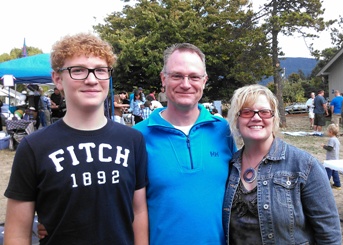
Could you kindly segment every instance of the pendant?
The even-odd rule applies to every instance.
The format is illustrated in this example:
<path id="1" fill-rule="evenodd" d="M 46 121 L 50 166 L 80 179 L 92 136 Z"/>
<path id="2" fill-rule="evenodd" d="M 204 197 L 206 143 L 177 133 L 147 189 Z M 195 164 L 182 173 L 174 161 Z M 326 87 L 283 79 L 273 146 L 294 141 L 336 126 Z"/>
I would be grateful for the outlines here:
<path id="1" fill-rule="evenodd" d="M 256 178 L 257 174 L 256 175 L 256 170 L 252 168 L 248 168 L 248 170 L 247 168 L 243 174 L 243 178 L 245 182 L 250 183 L 254 182 Z M 249 179 L 248 175 L 250 175 L 251 173 L 251 177 Z"/>

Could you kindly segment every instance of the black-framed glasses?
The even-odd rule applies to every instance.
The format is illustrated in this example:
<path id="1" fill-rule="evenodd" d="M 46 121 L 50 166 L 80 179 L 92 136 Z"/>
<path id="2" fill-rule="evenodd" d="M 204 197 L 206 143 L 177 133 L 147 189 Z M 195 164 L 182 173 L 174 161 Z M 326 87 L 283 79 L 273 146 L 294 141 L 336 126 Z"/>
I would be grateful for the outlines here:
<path id="1" fill-rule="evenodd" d="M 207 74 L 200 75 L 196 74 L 184 75 L 176 73 L 164 73 L 168 76 L 173 80 L 176 81 L 182 81 L 187 77 L 189 81 L 196 82 L 201 81 L 206 75 Z"/>
<path id="2" fill-rule="evenodd" d="M 64 70 L 68 70 L 70 77 L 75 80 L 83 80 L 87 79 L 90 73 L 93 73 L 96 78 L 100 80 L 106 80 L 110 78 L 112 73 L 112 68 L 110 67 L 99 67 L 92 69 L 80 66 L 70 66 L 72 67 L 68 67 L 59 69 L 59 72 L 63 72 Z"/>
<path id="3" fill-rule="evenodd" d="M 251 118 L 255 116 L 255 114 L 258 114 L 260 118 L 265 119 L 272 118 L 274 115 L 274 111 L 269 109 L 255 110 L 249 109 L 245 108 L 247 109 L 243 109 L 238 112 L 238 116 L 244 118 Z"/>

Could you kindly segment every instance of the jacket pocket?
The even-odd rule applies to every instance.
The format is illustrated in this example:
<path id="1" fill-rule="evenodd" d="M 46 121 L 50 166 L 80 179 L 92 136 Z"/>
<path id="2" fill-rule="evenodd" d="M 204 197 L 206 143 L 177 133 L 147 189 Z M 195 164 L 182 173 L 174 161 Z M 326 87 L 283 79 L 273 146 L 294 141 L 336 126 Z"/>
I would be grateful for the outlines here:
<path id="1" fill-rule="evenodd" d="M 299 183 L 299 177 L 297 174 L 281 172 L 282 173 L 277 173 L 274 175 L 273 182 L 274 186 L 273 190 L 277 200 L 279 204 L 285 207 L 289 207 L 295 205 L 297 205 L 296 204 L 298 200 L 296 200 L 298 195 L 299 190 L 297 187 Z"/>

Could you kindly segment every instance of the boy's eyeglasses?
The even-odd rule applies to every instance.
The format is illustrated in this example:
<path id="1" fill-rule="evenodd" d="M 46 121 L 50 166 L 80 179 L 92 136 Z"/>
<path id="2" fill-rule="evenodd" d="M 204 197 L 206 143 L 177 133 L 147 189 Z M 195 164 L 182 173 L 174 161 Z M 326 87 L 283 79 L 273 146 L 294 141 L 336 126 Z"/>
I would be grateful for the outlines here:
<path id="1" fill-rule="evenodd" d="M 258 114 L 260 118 L 265 119 L 272 118 L 274 115 L 274 111 L 273 111 L 269 109 L 256 110 L 248 109 L 243 109 L 238 112 L 238 116 L 244 118 L 251 118 L 255 116 L 255 114 Z"/>
<path id="2" fill-rule="evenodd" d="M 100 80 L 106 80 L 110 78 L 111 77 L 112 69 L 113 68 L 107 67 L 99 67 L 92 69 L 80 66 L 72 66 L 70 67 L 62 68 L 57 71 L 62 72 L 65 70 L 68 70 L 70 77 L 75 80 L 83 80 L 87 79 L 90 73 L 93 73 L 96 78 Z"/>

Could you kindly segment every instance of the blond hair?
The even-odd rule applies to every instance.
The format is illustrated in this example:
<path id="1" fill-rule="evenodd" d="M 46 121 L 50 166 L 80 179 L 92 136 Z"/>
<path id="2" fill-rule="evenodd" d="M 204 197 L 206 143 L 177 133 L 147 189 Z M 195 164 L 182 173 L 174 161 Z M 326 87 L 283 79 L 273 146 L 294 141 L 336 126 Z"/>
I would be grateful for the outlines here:
<path id="1" fill-rule="evenodd" d="M 274 113 L 273 122 L 273 134 L 275 135 L 278 131 L 279 127 L 280 117 L 278 110 L 278 101 L 274 94 L 266 87 L 258 84 L 252 85 L 247 85 L 236 90 L 235 91 L 231 100 L 231 104 L 230 108 L 228 112 L 228 122 L 229 120 L 231 130 L 234 136 L 236 137 L 240 136 L 238 126 L 237 128 L 238 113 L 241 109 L 253 106 L 257 100 L 260 95 L 265 95 L 270 104 L 271 109 Z"/>
<path id="2" fill-rule="evenodd" d="M 338 136 L 339 132 L 339 127 L 335 124 L 329 124 L 327 128 L 327 131 L 331 132 L 334 136 Z"/>
<path id="3" fill-rule="evenodd" d="M 82 33 L 74 35 L 68 35 L 64 37 L 53 45 L 51 54 L 50 56 L 52 69 L 57 72 L 62 68 L 64 64 L 66 59 L 71 58 L 78 55 L 95 56 L 104 59 L 109 67 L 111 67 L 115 64 L 116 60 L 116 55 L 114 54 L 112 46 L 98 37 L 92 34 Z"/>

